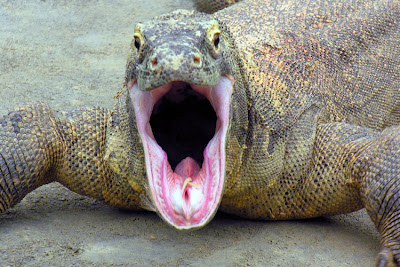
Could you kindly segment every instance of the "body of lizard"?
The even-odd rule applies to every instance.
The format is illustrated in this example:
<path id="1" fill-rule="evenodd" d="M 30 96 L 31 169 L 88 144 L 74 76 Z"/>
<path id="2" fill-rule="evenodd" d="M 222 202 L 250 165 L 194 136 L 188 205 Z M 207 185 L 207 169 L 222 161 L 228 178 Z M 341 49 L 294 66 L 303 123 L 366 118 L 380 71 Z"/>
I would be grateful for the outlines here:
<path id="1" fill-rule="evenodd" d="M 29 192 L 43 184 L 56 181 L 77 192 L 122 208 L 155 210 L 168 223 L 179 229 L 199 228 L 207 224 L 218 209 L 244 217 L 270 220 L 304 218 L 351 212 L 365 207 L 382 237 L 381 250 L 376 263 L 381 266 L 400 263 L 399 190 L 400 152 L 400 93 L 400 7 L 397 1 L 255 1 L 242 2 L 209 15 L 197 12 L 179 11 L 136 25 L 127 65 L 125 84 L 117 98 L 117 103 L 112 111 L 99 108 L 82 109 L 66 113 L 56 112 L 43 103 L 34 103 L 18 108 L 0 120 L 0 210 L 4 211 L 18 202 Z"/>

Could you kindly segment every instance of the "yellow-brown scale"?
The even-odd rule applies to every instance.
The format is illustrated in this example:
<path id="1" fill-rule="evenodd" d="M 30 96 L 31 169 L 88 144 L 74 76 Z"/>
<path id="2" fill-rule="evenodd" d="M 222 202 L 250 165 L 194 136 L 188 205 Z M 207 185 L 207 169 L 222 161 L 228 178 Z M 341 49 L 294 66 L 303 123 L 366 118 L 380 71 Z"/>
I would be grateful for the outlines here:
<path id="1" fill-rule="evenodd" d="M 59 182 L 75 192 L 97 199 L 114 206 L 133 209 L 141 209 L 141 195 L 144 191 L 142 187 L 137 185 L 133 182 L 129 183 L 126 177 L 119 176 L 117 172 L 113 172 L 105 159 L 106 133 L 107 123 L 110 118 L 111 112 L 101 108 L 92 108 L 76 110 L 69 113 L 56 112 L 43 103 L 37 102 L 18 108 L 0 121 L 0 130 L 1 151 L 0 164 L 2 177 L 1 181 L 0 210 L 3 211 L 19 202 L 27 193 L 44 184 L 55 181 Z M 115 146 L 111 140 L 109 144 L 110 149 Z"/>
<path id="2" fill-rule="evenodd" d="M 278 219 L 304 218 L 348 212 L 365 207 L 382 236 L 378 264 L 400 263 L 400 232 L 399 131 L 400 117 L 400 43 L 400 5 L 398 1 L 322 1 L 300 0 L 275 1 L 247 0 L 208 16 L 189 12 L 182 12 L 160 17 L 156 23 L 148 22 L 137 27 L 137 33 L 141 38 L 147 34 L 164 47 L 157 53 L 165 58 L 146 58 L 151 64 L 139 65 L 152 50 L 150 42 L 137 51 L 133 42 L 127 65 L 127 83 L 138 78 L 147 78 L 148 84 L 169 82 L 175 72 L 155 68 L 177 63 L 180 59 L 169 56 L 181 54 L 175 45 L 167 46 L 161 37 L 185 33 L 173 25 L 183 25 L 190 36 L 181 36 L 189 53 L 194 44 L 208 44 L 197 51 L 209 56 L 201 58 L 198 54 L 189 54 L 191 61 L 176 72 L 183 77 L 193 73 L 190 65 L 200 63 L 199 58 L 209 60 L 208 65 L 215 64 L 209 53 L 220 53 L 220 68 L 197 69 L 198 79 L 207 81 L 220 78 L 222 74 L 231 74 L 235 79 L 226 149 L 226 180 L 221 209 L 247 218 Z M 58 181 L 77 192 L 119 207 L 135 209 L 154 209 L 149 198 L 143 147 L 136 125 L 136 119 L 127 87 L 118 94 L 118 102 L 112 111 L 98 108 L 83 109 L 67 113 L 54 112 L 44 103 L 34 103 L 17 109 L 0 120 L 0 212 L 4 211 L 18 202 L 29 192 L 41 185 L 53 181 Z M 210 39 L 196 40 L 207 35 L 219 26 L 221 43 L 218 51 L 208 50 Z M 208 12 L 213 12 L 235 1 L 215 1 Z M 142 66 L 154 66 L 151 71 Z M 167 27 L 158 22 L 165 20 Z"/>

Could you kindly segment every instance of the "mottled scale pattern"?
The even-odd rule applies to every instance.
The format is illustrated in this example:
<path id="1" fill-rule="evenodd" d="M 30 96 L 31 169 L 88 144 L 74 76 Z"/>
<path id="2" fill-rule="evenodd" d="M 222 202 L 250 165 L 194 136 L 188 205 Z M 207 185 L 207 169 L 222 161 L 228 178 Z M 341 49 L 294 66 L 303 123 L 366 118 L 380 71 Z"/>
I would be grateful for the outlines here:
<path id="1" fill-rule="evenodd" d="M 220 72 L 223 67 L 219 64 L 215 64 L 215 55 L 210 48 L 211 44 L 204 43 L 205 32 L 209 29 L 213 22 L 207 15 L 198 13 L 197 16 L 193 16 L 193 11 L 183 11 L 180 13 L 163 15 L 157 18 L 157 24 L 152 21 L 137 24 L 135 28 L 134 40 L 131 45 L 131 49 L 129 54 L 126 75 L 127 79 L 132 80 L 137 79 L 138 87 L 142 90 L 151 90 L 172 81 L 180 81 L 208 86 L 212 86 L 218 83 L 221 75 L 213 75 Z M 185 17 L 191 17 L 191 20 L 184 20 Z M 168 29 L 169 34 L 165 34 L 165 29 Z M 135 46 L 141 45 L 139 49 Z M 187 33 L 182 36 L 182 32 Z"/>
<path id="2" fill-rule="evenodd" d="M 118 179 L 104 160 L 107 122 L 110 117 L 111 112 L 102 108 L 77 109 L 71 112 L 56 112 L 46 104 L 40 102 L 36 102 L 19 108 L 0 119 L 0 166 L 1 170 L 0 189 L 0 211 L 4 212 L 8 208 L 19 202 L 27 193 L 44 184 L 55 181 L 59 182 L 75 192 L 86 195 L 112 205 L 126 208 L 139 209 L 140 190 L 136 191 L 131 187 L 126 179 Z"/>
<path id="3" fill-rule="evenodd" d="M 384 263 L 389 262 L 393 256 L 396 264 L 399 265 L 400 261 L 400 171 L 398 167 L 400 163 L 399 151 L 400 151 L 400 126 L 393 126 L 386 129 L 377 135 L 377 138 L 370 143 L 368 149 L 356 160 L 357 172 L 363 177 L 361 185 L 361 192 L 365 197 L 365 207 L 367 211 L 381 235 L 381 252 L 377 260 Z"/>
<path id="4" fill-rule="evenodd" d="M 106 181 L 106 192 L 103 192 L 107 199 L 108 203 L 117 206 L 130 209 L 142 209 L 153 210 L 152 203 L 148 198 L 146 183 L 146 171 L 145 167 L 143 146 L 136 128 L 136 120 L 131 100 L 124 86 L 124 91 L 120 93 L 107 124 L 105 155 L 104 157 L 105 163 L 112 170 L 113 178 Z"/>
<path id="5" fill-rule="evenodd" d="M 209 13 L 213 13 L 217 11 L 225 8 L 236 3 L 240 2 L 242 0 L 206 0 L 208 1 L 202 0 L 193 0 L 193 2 L 195 6 L 197 11 L 199 11 Z"/>
<path id="6" fill-rule="evenodd" d="M 258 219 L 288 219 L 312 217 L 350 212 L 365 207 L 382 237 L 380 253 L 377 258 L 377 265 L 382 266 L 400 263 L 399 219 L 399 148 L 398 143 L 399 127 L 395 126 L 383 131 L 386 127 L 399 124 L 400 116 L 400 5 L 398 1 L 268 1 L 248 0 L 219 11 L 215 15 L 230 31 L 237 47 L 240 70 L 248 87 L 249 117 L 245 141 L 239 142 L 243 133 L 237 130 L 229 141 L 242 148 L 241 167 L 239 171 L 227 176 L 227 186 L 221 209 L 227 212 Z"/>
<path id="7" fill-rule="evenodd" d="M 1 170 L 0 189 L 0 211 L 4 212 L 8 208 L 16 204 L 28 193 L 37 187 L 53 180 L 52 169 L 52 165 L 62 158 L 63 144 L 62 138 L 56 123 L 54 111 L 43 105 L 39 104 L 34 104 L 19 108 L 0 119 L 0 166 Z"/>
<path id="8" fill-rule="evenodd" d="M 0 212 L 4 211 L 22 199 L 28 192 L 45 183 L 58 181 L 76 192 L 93 197 L 111 205 L 134 209 L 153 209 L 146 178 L 143 146 L 136 127 L 136 119 L 127 87 L 135 79 L 143 90 L 149 90 L 176 79 L 202 84 L 215 83 L 221 75 L 232 75 L 235 81 L 230 113 L 229 130 L 226 139 L 226 167 L 225 188 L 220 210 L 245 217 L 270 220 L 304 218 L 350 212 L 365 207 L 381 235 L 381 250 L 377 258 L 377 266 L 400 265 L 400 156 L 399 129 L 400 119 L 400 5 L 399 0 L 352 0 L 348 1 L 330 0 L 246 0 L 236 4 L 234 0 L 204 1 L 197 4 L 208 12 L 218 11 L 212 15 L 183 11 L 172 13 L 137 25 L 127 62 L 126 81 L 111 112 L 100 108 L 82 109 L 66 113 L 56 112 L 43 103 L 33 103 L 17 109 L 0 119 Z M 219 48 L 213 47 L 215 28 L 219 31 Z"/>
<path id="9" fill-rule="evenodd" d="M 221 206 L 226 211 L 255 218 L 278 219 L 319 216 L 333 211 L 329 205 L 316 211 L 293 212 L 293 207 L 304 200 L 306 193 L 298 194 L 298 187 L 316 173 L 313 156 L 315 152 L 314 142 L 317 126 L 322 123 L 338 121 L 378 130 L 399 123 L 400 53 L 399 39 L 400 29 L 398 25 L 400 10 L 398 1 L 244 1 L 216 13 L 215 17 L 227 26 L 238 49 L 241 69 L 248 84 L 249 122 L 246 139 L 240 146 L 245 147 L 241 169 L 238 175 L 243 178 L 227 177 L 228 190 Z M 337 200 L 343 197 L 351 199 L 355 192 L 336 188 Z M 326 179 L 336 180 L 325 175 L 317 175 L 321 191 L 325 190 Z M 333 198 L 329 193 L 322 193 L 320 202 L 339 206 L 326 198 Z M 351 211 L 346 203 L 342 208 L 333 209 L 338 213 Z M 361 205 L 353 205 L 353 210 L 360 209 Z M 232 135 L 242 140 L 239 132 Z"/>

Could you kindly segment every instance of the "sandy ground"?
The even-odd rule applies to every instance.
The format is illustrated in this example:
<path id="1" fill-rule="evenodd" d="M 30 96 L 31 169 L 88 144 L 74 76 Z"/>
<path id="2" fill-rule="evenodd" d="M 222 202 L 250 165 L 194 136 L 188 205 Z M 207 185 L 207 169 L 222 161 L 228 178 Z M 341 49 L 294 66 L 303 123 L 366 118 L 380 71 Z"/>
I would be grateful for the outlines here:
<path id="1" fill-rule="evenodd" d="M 365 211 L 346 215 L 298 221 L 272 222 L 251 221 L 220 214 L 204 229 L 190 232 L 179 232 L 167 226 L 153 213 L 124 212 L 71 192 L 55 183 L 38 189 L 27 196 L 21 203 L 0 216 L 0 266 L 137 266 L 150 265 L 171 266 L 176 265 L 211 266 L 371 266 L 379 247 L 379 238 Z M 183 0 L 120 1 L 116 0 L 82 1 L 3 1 L 0 5 L 0 114 L 4 114 L 15 106 L 34 99 L 47 101 L 54 108 L 63 110 L 96 105 L 111 108 L 114 103 L 113 96 L 122 84 L 124 74 L 125 60 L 135 23 L 178 8 L 192 9 L 191 3 Z"/>

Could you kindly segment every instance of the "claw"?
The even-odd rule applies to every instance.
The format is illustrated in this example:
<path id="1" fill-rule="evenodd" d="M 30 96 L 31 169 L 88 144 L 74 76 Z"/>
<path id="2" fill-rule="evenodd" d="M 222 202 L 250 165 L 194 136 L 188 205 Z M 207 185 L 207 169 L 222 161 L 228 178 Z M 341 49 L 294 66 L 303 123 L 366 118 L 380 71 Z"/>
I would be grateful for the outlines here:
<path id="1" fill-rule="evenodd" d="M 397 263 L 396 265 L 393 258 L 393 254 L 388 248 L 381 250 L 376 259 L 375 266 L 378 267 L 393 267 L 397 266 Z"/>

